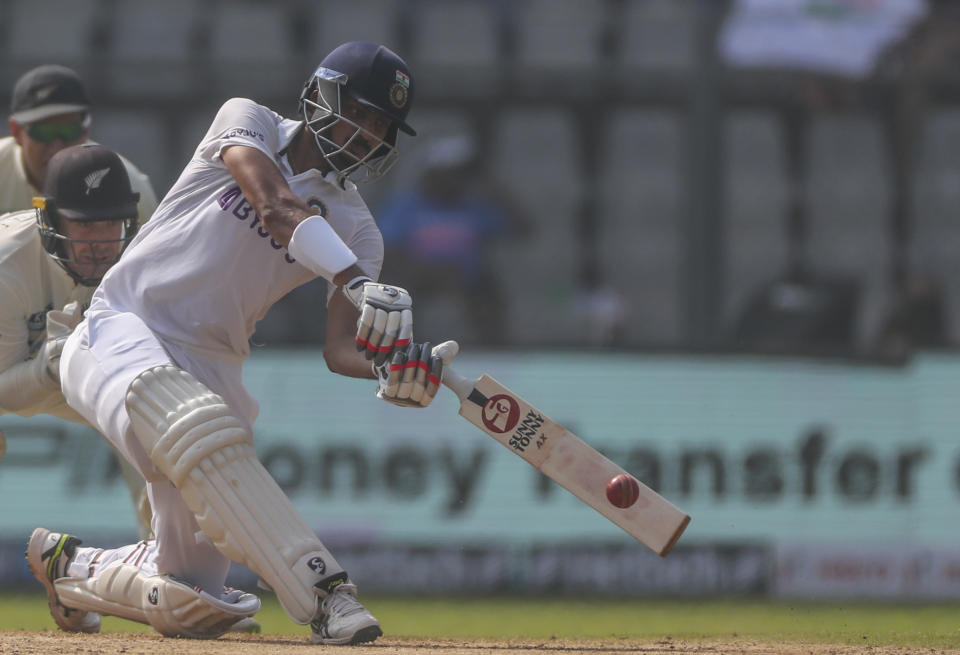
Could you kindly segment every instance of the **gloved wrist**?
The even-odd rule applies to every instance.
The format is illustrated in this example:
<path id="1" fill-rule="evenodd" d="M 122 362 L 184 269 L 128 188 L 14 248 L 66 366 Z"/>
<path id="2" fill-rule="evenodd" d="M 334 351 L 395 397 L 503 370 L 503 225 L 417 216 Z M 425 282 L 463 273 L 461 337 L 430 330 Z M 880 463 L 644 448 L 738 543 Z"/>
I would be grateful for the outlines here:
<path id="1" fill-rule="evenodd" d="M 412 299 L 405 289 L 395 286 L 375 282 L 363 276 L 357 276 L 342 288 L 344 293 L 357 307 L 361 314 L 357 322 L 356 343 L 357 350 L 364 351 L 367 358 L 381 364 L 391 358 L 393 351 L 404 348 L 410 343 L 413 332 Z"/>
<path id="2" fill-rule="evenodd" d="M 367 276 L 356 276 L 341 288 L 343 292 L 355 307 L 362 310 L 364 285 L 368 282 L 372 282 L 371 278 Z"/>

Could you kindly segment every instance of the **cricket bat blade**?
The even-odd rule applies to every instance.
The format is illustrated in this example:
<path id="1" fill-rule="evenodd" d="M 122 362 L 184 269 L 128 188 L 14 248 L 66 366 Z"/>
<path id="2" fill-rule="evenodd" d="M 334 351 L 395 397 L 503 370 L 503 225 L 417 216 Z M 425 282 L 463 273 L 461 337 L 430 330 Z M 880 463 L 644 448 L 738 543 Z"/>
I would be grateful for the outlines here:
<path id="1" fill-rule="evenodd" d="M 614 505 L 606 496 L 606 484 L 626 471 L 491 377 L 484 375 L 476 380 L 468 380 L 449 367 L 449 363 L 459 351 L 457 342 L 449 341 L 437 346 L 432 353 L 444 359 L 443 383 L 461 399 L 460 415 L 576 496 L 658 554 L 664 556 L 670 551 L 690 522 L 690 517 L 638 480 L 639 496 L 629 507 L 623 508 Z"/>

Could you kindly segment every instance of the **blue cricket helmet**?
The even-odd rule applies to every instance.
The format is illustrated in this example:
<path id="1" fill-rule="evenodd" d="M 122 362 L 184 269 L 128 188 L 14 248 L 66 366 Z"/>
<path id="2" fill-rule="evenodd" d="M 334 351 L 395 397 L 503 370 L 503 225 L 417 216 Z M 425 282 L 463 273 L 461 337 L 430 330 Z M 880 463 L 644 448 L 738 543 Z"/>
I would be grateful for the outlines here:
<path id="1" fill-rule="evenodd" d="M 355 181 L 367 181 L 383 175 L 396 161 L 399 153 L 396 149 L 397 132 L 401 130 L 408 135 L 415 136 L 416 132 L 406 121 L 413 98 L 413 78 L 408 66 L 398 55 L 385 46 L 357 41 L 342 44 L 328 54 L 305 83 L 300 98 L 300 111 L 328 163 L 345 178 L 360 170 L 366 174 Z M 338 144 L 332 139 L 331 126 L 339 120 L 351 123 L 342 115 L 341 94 L 345 94 L 360 104 L 378 112 L 390 119 L 392 124 L 385 138 L 362 159 L 355 158 L 346 149 L 346 144 Z M 372 135 L 356 126 L 368 140 Z"/>
<path id="2" fill-rule="evenodd" d="M 377 110 L 391 118 L 401 130 L 414 137 L 416 133 L 406 120 L 413 98 L 413 80 L 411 72 L 403 59 L 385 46 L 367 42 L 350 42 L 337 47 L 324 58 L 319 66 L 346 76 L 346 81 L 343 88 L 350 96 L 362 104 Z"/>

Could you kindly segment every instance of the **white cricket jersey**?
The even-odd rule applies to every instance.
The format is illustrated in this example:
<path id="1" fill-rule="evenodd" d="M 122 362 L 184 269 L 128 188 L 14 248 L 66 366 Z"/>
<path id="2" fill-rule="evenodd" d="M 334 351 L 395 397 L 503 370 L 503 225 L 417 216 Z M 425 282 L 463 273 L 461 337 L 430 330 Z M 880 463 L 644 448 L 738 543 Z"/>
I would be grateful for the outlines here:
<path id="1" fill-rule="evenodd" d="M 291 258 L 285 247 L 271 238 L 221 159 L 221 152 L 228 146 L 256 147 L 274 160 L 294 192 L 323 215 L 358 258 L 358 265 L 371 277 L 378 278 L 383 258 L 383 239 L 368 209 L 352 182 L 342 188 L 331 173 L 325 178 L 317 169 L 293 175 L 283 152 L 303 123 L 286 119 L 249 99 L 235 98 L 224 103 L 194 155 L 151 219 L 140 231 L 121 259 L 107 274 L 94 296 L 91 312 L 103 309 L 136 313 L 161 340 L 207 357 L 243 358 L 249 354 L 249 337 L 270 306 L 292 289 L 318 276 Z"/>
<path id="2" fill-rule="evenodd" d="M 24 210 L 32 207 L 32 198 L 41 193 L 30 184 L 22 163 L 21 149 L 12 136 L 0 138 L 0 213 Z M 126 168 L 133 192 L 139 193 L 138 210 L 139 224 L 145 223 L 157 207 L 157 199 L 148 177 L 122 155 L 118 155 Z"/>
<path id="3" fill-rule="evenodd" d="M 0 377 L 11 367 L 36 355 L 46 336 L 46 312 L 52 309 L 61 309 L 68 303 L 76 300 L 85 308 L 93 292 L 93 288 L 79 285 L 55 262 L 50 258 L 42 246 L 34 210 L 27 210 L 0 216 Z M 51 414 L 76 421 L 83 421 L 66 403 L 59 390 L 53 390 L 34 405 L 17 411 L 21 415 L 30 416 L 40 413 Z"/>

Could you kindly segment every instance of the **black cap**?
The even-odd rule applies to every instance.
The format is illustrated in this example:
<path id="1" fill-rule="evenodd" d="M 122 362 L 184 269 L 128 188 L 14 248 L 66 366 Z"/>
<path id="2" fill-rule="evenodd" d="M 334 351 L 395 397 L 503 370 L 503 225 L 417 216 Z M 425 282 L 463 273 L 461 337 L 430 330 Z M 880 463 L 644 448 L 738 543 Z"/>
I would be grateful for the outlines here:
<path id="1" fill-rule="evenodd" d="M 324 58 L 320 66 L 344 75 L 347 79 L 344 88 L 350 96 L 365 106 L 371 107 L 388 116 L 407 134 L 415 137 L 416 133 L 405 121 L 413 98 L 413 82 L 412 75 L 404 60 L 385 46 L 367 42 L 348 42 L 337 47 Z"/>
<path id="2" fill-rule="evenodd" d="M 50 159 L 43 189 L 43 195 L 52 200 L 59 215 L 70 220 L 88 221 L 117 220 L 137 215 L 137 204 L 140 194 L 132 192 L 126 168 L 118 155 L 105 147 L 95 144 L 85 144 L 68 147 L 58 152 Z"/>
<path id="3" fill-rule="evenodd" d="M 27 124 L 54 116 L 76 112 L 88 112 L 90 103 L 85 88 L 77 73 L 69 68 L 57 65 L 42 65 L 31 70 L 20 77 L 14 86 L 11 104 L 11 118 L 18 123 Z"/>

